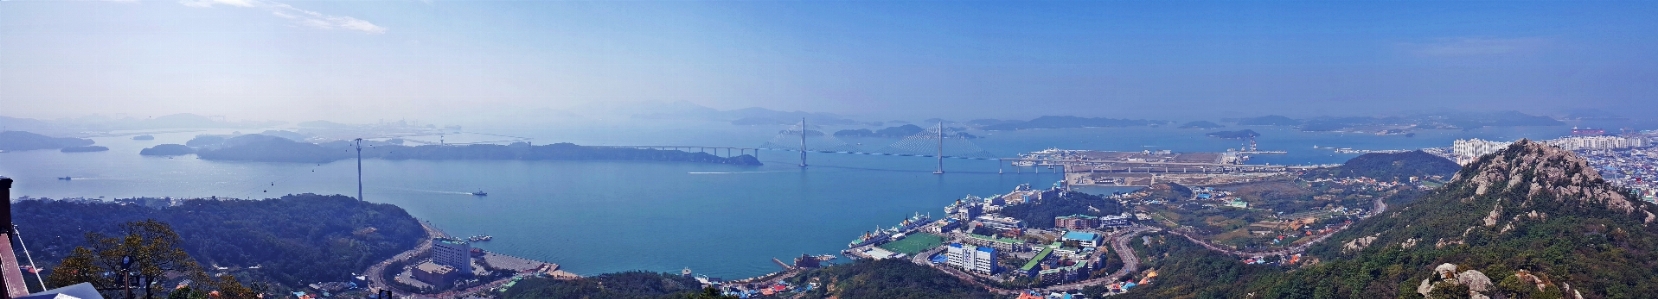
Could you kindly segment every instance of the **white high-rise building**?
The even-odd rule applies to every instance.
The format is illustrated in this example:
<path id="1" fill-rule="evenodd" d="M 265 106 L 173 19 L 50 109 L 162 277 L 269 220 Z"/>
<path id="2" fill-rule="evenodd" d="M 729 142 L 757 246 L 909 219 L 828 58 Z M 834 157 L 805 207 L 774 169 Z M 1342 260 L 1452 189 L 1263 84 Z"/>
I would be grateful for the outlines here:
<path id="1" fill-rule="evenodd" d="M 1623 149 L 1641 147 L 1645 147 L 1645 140 L 1638 138 L 1630 138 L 1611 136 L 1575 136 L 1546 141 L 1545 143 L 1551 145 L 1567 150 L 1602 150 Z"/>
<path id="2" fill-rule="evenodd" d="M 1475 161 L 1481 156 L 1497 152 L 1509 146 L 1513 142 L 1502 142 L 1482 140 L 1477 138 L 1466 140 L 1461 139 L 1453 141 L 1452 153 L 1455 157 L 1456 162 L 1461 165 L 1466 165 Z"/>
<path id="3" fill-rule="evenodd" d="M 965 270 L 977 272 L 985 274 L 994 274 L 996 267 L 996 256 L 995 249 L 990 247 L 982 247 L 971 245 L 965 245 L 958 243 L 952 243 L 947 250 L 947 260 L 949 264 Z"/>
<path id="4" fill-rule="evenodd" d="M 462 276 L 470 275 L 473 271 L 470 255 L 470 244 L 465 241 L 461 240 L 445 238 L 435 238 L 432 242 L 432 246 L 430 250 L 433 262 L 437 264 L 451 267 L 459 271 Z"/>

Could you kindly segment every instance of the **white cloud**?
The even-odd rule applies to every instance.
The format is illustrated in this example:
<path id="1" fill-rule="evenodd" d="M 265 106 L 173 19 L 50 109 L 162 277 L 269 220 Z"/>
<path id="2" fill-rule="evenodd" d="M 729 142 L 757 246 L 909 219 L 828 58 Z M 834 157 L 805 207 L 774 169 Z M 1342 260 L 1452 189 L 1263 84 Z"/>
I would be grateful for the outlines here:
<path id="1" fill-rule="evenodd" d="M 297 8 L 287 4 L 260 0 L 180 0 L 181 4 L 193 7 L 211 7 L 215 5 L 223 5 L 253 8 L 261 8 L 270 11 L 274 16 L 291 20 L 297 24 L 308 27 L 323 29 L 338 29 L 351 30 L 374 34 L 384 33 L 387 29 L 370 22 L 347 16 L 328 15 L 313 11 Z"/>
<path id="2" fill-rule="evenodd" d="M 254 3 L 253 0 L 181 0 L 180 3 L 187 6 L 196 7 L 210 7 L 216 4 L 219 4 L 242 7 L 253 7 Z"/>
<path id="3" fill-rule="evenodd" d="M 1455 56 L 1483 56 L 1528 53 L 1542 49 L 1549 44 L 1549 40 L 1541 38 L 1448 38 L 1429 43 L 1411 44 L 1403 44 L 1406 48 L 1417 55 L 1450 57 Z"/>

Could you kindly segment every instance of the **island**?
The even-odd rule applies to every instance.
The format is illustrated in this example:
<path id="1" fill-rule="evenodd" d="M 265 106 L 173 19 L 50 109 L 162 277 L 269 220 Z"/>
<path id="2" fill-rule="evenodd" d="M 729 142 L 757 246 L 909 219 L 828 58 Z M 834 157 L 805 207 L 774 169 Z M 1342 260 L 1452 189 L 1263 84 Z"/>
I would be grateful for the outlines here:
<path id="1" fill-rule="evenodd" d="M 846 138 L 850 137 L 865 138 L 903 138 L 916 135 L 927 130 L 923 128 L 909 123 L 901 126 L 891 127 L 873 131 L 866 129 L 855 129 L 841 130 L 834 133 L 834 137 L 839 137 Z M 974 135 L 963 132 L 956 133 L 947 133 L 947 137 L 952 137 L 968 139 L 980 138 Z"/>
<path id="2" fill-rule="evenodd" d="M 1302 121 L 1279 115 L 1266 115 L 1268 116 L 1255 117 L 1239 119 L 1237 122 L 1238 125 L 1247 126 L 1293 126 L 1300 125 Z"/>
<path id="3" fill-rule="evenodd" d="M 144 149 L 140 151 L 140 155 L 151 156 L 173 156 L 193 154 L 195 150 L 189 146 L 178 144 L 163 144 Z"/>
<path id="4" fill-rule="evenodd" d="M 1183 124 L 1177 128 L 1186 129 L 1194 128 L 1197 129 L 1210 129 L 1221 128 L 1225 126 L 1213 122 L 1207 121 L 1194 121 Z"/>
<path id="5" fill-rule="evenodd" d="M 109 148 L 101 146 L 81 146 L 79 147 L 68 147 L 60 149 L 60 152 L 67 153 L 94 152 L 108 151 Z"/>
<path id="6" fill-rule="evenodd" d="M 1226 139 L 1244 139 L 1258 137 L 1261 135 L 1253 130 L 1245 129 L 1246 130 L 1230 131 L 1223 131 L 1208 133 L 1207 136 L 1212 137 Z"/>
<path id="7" fill-rule="evenodd" d="M 1153 126 L 1166 124 L 1166 121 L 1105 118 L 1098 118 L 1067 116 L 1043 116 L 1027 121 L 1011 121 L 982 127 L 983 130 L 1000 131 L 1010 130 L 1041 129 L 1086 128 Z"/>
<path id="8" fill-rule="evenodd" d="M 151 135 L 146 134 L 144 135 L 138 135 L 131 138 L 131 140 L 146 141 L 156 139 Z"/>
<path id="9" fill-rule="evenodd" d="M 728 157 L 723 157 L 708 153 L 623 147 L 582 146 L 569 143 L 559 143 L 535 146 L 521 142 L 507 145 L 487 144 L 476 144 L 452 146 L 438 145 L 404 146 L 381 142 L 362 149 L 361 157 L 395 160 L 633 160 L 713 163 L 752 166 L 763 165 L 754 155 L 745 154 Z M 217 146 L 196 148 L 196 155 L 203 160 L 323 163 L 357 157 L 352 142 L 337 141 L 320 144 L 296 141 L 285 138 L 255 134 L 249 134 L 226 139 Z"/>
<path id="10" fill-rule="evenodd" d="M 89 139 L 75 138 L 63 138 L 51 137 L 24 131 L 4 131 L 0 133 L 0 150 L 7 151 L 20 151 L 46 149 L 61 149 L 65 148 L 90 146 L 95 142 Z"/>

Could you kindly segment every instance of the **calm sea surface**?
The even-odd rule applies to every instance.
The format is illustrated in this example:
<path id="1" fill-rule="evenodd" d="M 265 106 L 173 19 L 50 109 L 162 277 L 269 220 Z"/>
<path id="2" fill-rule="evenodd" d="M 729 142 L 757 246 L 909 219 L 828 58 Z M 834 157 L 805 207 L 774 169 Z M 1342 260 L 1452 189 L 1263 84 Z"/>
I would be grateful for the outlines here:
<path id="1" fill-rule="evenodd" d="M 935 161 L 930 158 L 811 154 L 808 168 L 798 168 L 798 152 L 764 151 L 759 154 L 766 166 L 752 167 L 687 163 L 594 161 L 364 161 L 365 196 L 368 201 L 395 204 L 455 235 L 491 234 L 496 240 L 476 245 L 492 251 L 558 263 L 567 270 L 586 275 L 628 270 L 675 271 L 685 267 L 716 277 L 741 278 L 779 270 L 769 258 L 790 259 L 801 254 L 837 253 L 855 236 L 878 226 L 890 226 L 915 212 L 942 215 L 942 205 L 968 194 L 987 195 L 1004 192 L 1021 183 L 1045 187 L 1061 178 L 1051 170 L 1017 172 L 991 161 L 945 160 L 945 175 L 933 175 Z M 202 132 L 157 135 L 155 141 L 134 141 L 124 137 L 93 138 L 111 151 L 91 153 L 33 151 L 0 153 L 0 174 L 17 179 L 13 197 L 202 197 L 265 198 L 297 193 L 356 195 L 354 160 L 320 164 L 203 161 L 191 156 L 164 158 L 138 156 L 139 149 L 163 143 L 181 143 Z M 664 145 L 757 146 L 778 139 L 778 127 L 742 127 L 708 122 L 661 122 L 656 124 L 468 127 L 472 131 L 534 138 L 535 143 L 568 142 L 587 145 Z M 1203 137 L 1207 131 L 1164 128 L 1115 128 L 973 133 L 986 137 L 970 142 L 1002 157 L 1043 149 L 1219 151 L 1240 146 L 1240 142 Z M 1285 129 L 1255 127 L 1262 150 L 1287 150 L 1290 154 L 1257 156 L 1251 163 L 1292 164 L 1339 163 L 1353 156 L 1312 149 L 1313 145 L 1374 149 L 1406 149 L 1447 146 L 1456 138 L 1514 139 L 1559 137 L 1568 127 L 1498 128 L 1469 131 L 1427 131 L 1413 137 L 1301 132 Z M 898 139 L 843 140 L 854 147 L 875 152 Z M 466 192 L 489 191 L 488 197 L 473 197 Z M 832 141 L 812 139 L 814 146 L 828 146 Z M 54 179 L 63 176 L 75 177 L 71 182 Z"/>

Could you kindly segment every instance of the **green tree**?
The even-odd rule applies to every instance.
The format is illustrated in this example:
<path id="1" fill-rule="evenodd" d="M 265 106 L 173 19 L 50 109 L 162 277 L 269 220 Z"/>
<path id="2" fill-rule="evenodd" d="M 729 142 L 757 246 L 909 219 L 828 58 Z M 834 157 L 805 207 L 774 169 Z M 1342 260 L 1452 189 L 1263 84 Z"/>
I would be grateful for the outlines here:
<path id="1" fill-rule="evenodd" d="M 53 288 L 63 287 L 84 282 L 89 282 L 96 286 L 108 286 L 113 285 L 115 281 L 108 281 L 108 277 L 101 275 L 104 271 L 94 263 L 94 252 L 84 247 L 77 247 L 47 276 L 47 284 Z"/>
<path id="2" fill-rule="evenodd" d="M 132 288 L 136 285 L 143 288 L 144 298 L 153 298 L 158 291 L 158 282 L 169 273 L 196 274 L 200 272 L 194 260 L 180 248 L 181 238 L 165 223 L 153 220 L 146 220 L 126 223 L 121 225 L 124 236 L 112 237 L 94 232 L 86 233 L 87 242 L 92 248 L 77 247 L 50 276 L 49 284 L 59 287 L 88 281 L 101 291 L 121 290 L 127 299 L 136 297 Z M 107 276 L 103 273 L 113 273 Z"/>

